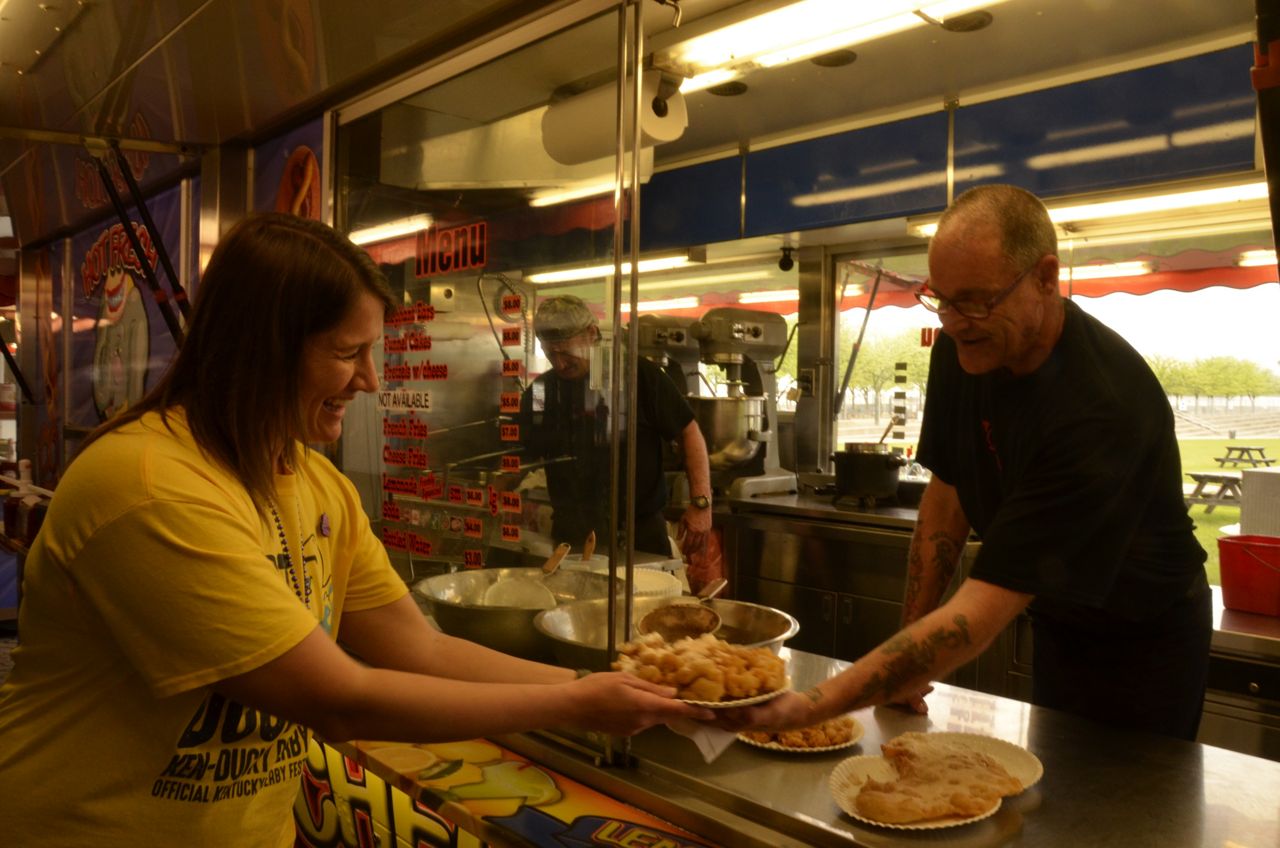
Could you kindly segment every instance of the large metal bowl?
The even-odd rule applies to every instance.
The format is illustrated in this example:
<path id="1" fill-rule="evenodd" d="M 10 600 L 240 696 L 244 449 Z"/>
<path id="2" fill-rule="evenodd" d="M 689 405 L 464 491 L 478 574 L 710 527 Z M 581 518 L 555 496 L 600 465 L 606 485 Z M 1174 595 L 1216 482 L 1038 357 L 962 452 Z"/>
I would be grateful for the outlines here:
<path id="1" fill-rule="evenodd" d="M 427 604 L 433 618 L 442 631 L 515 656 L 549 662 L 555 659 L 550 644 L 534 627 L 533 619 L 540 610 L 514 607 L 487 606 L 482 602 L 485 591 L 497 581 L 519 577 L 543 579 L 542 568 L 486 568 L 438 575 L 420 580 L 413 589 Z M 580 571 L 561 570 L 543 580 L 559 603 L 581 599 L 606 599 L 608 591 L 608 575 Z"/>
<path id="2" fill-rule="evenodd" d="M 606 670 L 611 662 L 607 652 L 607 598 L 594 600 L 571 601 L 538 613 L 534 618 L 534 626 L 553 648 L 554 662 L 565 667 Z M 715 599 L 708 603 L 721 617 L 722 625 L 715 635 L 731 643 L 752 647 L 767 647 L 776 653 L 784 643 L 799 631 L 799 623 L 792 615 L 774 608 L 735 600 Z M 673 601 L 666 598 L 637 598 L 634 603 L 633 628 L 648 611 Z M 635 636 L 623 634 L 620 608 L 615 630 L 618 645 Z M 692 597 L 680 602 L 696 602 Z"/>

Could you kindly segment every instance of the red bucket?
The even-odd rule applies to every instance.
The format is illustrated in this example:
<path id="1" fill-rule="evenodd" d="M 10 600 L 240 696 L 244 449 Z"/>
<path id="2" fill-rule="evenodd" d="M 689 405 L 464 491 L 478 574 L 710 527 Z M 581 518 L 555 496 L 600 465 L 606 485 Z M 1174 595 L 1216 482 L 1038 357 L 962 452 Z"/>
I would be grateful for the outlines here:
<path id="1" fill-rule="evenodd" d="M 1280 537 L 1252 535 L 1236 536 L 1223 536 L 1218 538 L 1220 561 L 1221 583 L 1224 606 L 1229 609 L 1280 617 Z"/>

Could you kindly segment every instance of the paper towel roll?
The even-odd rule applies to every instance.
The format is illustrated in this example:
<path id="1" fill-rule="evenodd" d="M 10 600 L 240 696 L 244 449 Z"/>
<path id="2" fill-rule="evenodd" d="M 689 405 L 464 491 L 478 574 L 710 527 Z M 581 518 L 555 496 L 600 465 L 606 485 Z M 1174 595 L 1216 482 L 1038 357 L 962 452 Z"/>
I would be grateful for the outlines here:
<path id="1" fill-rule="evenodd" d="M 544 149 L 557 162 L 567 165 L 578 164 L 612 155 L 616 149 L 616 109 L 617 83 L 606 85 L 550 105 L 542 117 L 542 133 Z M 662 72 L 651 69 L 643 74 L 640 121 L 643 147 L 673 141 L 681 136 L 688 123 L 687 109 L 682 95 L 676 90 L 664 101 L 658 101 L 657 96 Z"/>

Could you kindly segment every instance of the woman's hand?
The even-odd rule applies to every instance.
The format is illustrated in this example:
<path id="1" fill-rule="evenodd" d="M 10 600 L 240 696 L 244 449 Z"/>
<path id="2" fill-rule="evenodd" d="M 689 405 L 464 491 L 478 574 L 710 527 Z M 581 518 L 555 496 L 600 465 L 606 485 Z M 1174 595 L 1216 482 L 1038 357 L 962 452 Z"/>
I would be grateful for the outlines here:
<path id="1" fill-rule="evenodd" d="M 680 718 L 710 722 L 715 716 L 713 711 L 687 704 L 675 699 L 677 689 L 646 682 L 632 675 L 619 672 L 591 674 L 568 685 L 576 698 L 573 724 L 579 727 L 620 736 L 630 736 L 656 724 L 662 724 Z"/>

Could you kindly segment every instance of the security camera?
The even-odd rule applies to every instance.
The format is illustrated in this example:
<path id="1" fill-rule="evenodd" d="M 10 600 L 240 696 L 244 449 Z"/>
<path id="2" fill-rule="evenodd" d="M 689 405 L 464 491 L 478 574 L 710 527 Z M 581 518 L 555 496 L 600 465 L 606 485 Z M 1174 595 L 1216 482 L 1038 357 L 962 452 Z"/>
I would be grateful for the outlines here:
<path id="1" fill-rule="evenodd" d="M 795 262 L 791 255 L 793 248 L 789 247 L 781 247 L 782 255 L 778 263 L 779 269 L 784 272 L 790 271 L 794 266 Z"/>

